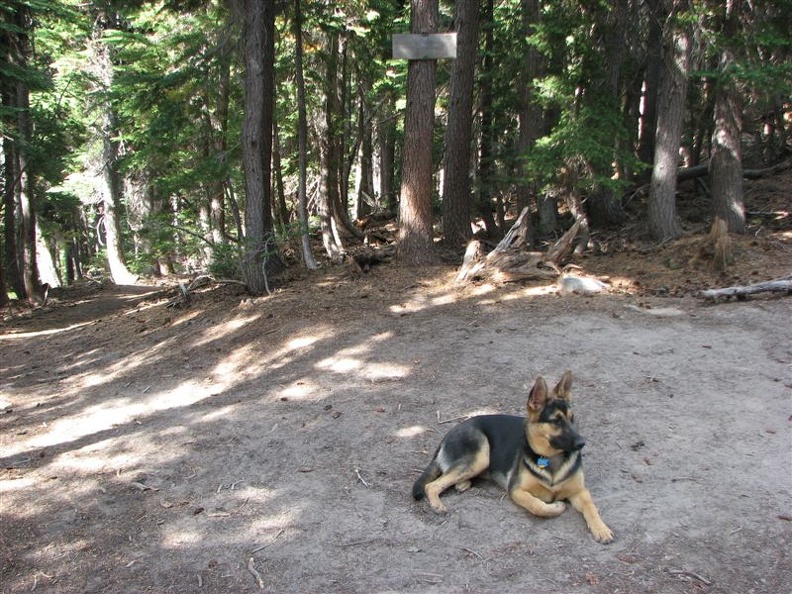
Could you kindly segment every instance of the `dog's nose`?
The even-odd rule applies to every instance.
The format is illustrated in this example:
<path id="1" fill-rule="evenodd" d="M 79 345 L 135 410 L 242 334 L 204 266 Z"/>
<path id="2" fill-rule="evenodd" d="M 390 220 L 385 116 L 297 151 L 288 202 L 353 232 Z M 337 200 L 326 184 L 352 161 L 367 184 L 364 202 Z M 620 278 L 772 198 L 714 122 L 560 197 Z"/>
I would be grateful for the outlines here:
<path id="1" fill-rule="evenodd" d="M 581 437 L 579 436 L 575 439 L 574 444 L 574 450 L 578 450 L 582 449 L 585 445 L 585 440 Z"/>

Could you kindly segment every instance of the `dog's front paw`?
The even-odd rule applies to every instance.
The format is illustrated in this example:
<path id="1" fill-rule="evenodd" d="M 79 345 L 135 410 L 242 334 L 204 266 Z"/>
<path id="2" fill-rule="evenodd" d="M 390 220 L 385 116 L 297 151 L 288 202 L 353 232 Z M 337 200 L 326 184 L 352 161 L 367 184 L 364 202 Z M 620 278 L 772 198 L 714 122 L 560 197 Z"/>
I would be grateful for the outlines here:
<path id="1" fill-rule="evenodd" d="M 469 489 L 472 485 L 472 481 L 468 480 L 465 480 L 460 482 L 455 485 L 455 489 L 459 492 L 463 492 Z"/>
<path id="2" fill-rule="evenodd" d="M 612 531 L 608 526 L 601 522 L 600 525 L 591 528 L 591 532 L 593 536 L 596 541 L 602 544 L 607 544 L 613 541 L 614 535 Z"/>
<path id="3" fill-rule="evenodd" d="M 567 506 L 563 501 L 556 501 L 545 505 L 545 509 L 546 517 L 555 517 L 563 513 Z"/>

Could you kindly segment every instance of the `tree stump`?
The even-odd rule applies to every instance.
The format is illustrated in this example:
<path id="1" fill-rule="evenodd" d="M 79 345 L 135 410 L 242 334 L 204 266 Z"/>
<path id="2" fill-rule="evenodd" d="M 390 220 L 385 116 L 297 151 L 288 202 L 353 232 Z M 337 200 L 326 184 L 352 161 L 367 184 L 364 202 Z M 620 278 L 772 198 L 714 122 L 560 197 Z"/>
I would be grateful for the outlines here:
<path id="1" fill-rule="evenodd" d="M 573 242 L 581 226 L 579 219 L 547 252 L 527 251 L 529 225 L 529 209 L 525 207 L 507 234 L 493 250 L 485 255 L 484 247 L 479 240 L 471 241 L 468 245 L 456 282 L 460 283 L 474 279 L 486 278 L 496 282 L 512 282 L 522 280 L 539 280 L 556 278 L 561 274 L 559 263 L 571 253 Z"/>

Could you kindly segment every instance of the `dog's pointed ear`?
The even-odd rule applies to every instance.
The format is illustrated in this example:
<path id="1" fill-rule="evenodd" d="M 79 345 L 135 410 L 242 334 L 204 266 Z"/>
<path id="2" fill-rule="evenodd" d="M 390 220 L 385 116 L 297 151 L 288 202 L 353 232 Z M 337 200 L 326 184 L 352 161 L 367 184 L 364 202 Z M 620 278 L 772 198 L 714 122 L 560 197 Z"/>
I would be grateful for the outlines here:
<path id="1" fill-rule="evenodd" d="M 569 399 L 571 392 L 572 383 L 573 379 L 572 372 L 568 369 L 563 375 L 561 379 L 555 388 L 554 393 L 557 398 L 564 399 Z"/>
<path id="2" fill-rule="evenodd" d="M 528 412 L 542 410 L 547 402 L 548 396 L 548 387 L 546 382 L 542 376 L 538 376 L 529 394 L 527 405 Z"/>

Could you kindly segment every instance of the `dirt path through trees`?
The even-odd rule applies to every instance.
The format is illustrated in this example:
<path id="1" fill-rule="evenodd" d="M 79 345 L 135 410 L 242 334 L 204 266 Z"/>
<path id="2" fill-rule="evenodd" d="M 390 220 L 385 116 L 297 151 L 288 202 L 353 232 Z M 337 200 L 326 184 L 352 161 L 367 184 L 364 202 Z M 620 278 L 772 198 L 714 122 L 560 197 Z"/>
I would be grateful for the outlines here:
<path id="1" fill-rule="evenodd" d="M 235 592 L 267 592 L 732 592 L 779 593 L 792 584 L 792 343 L 789 332 L 792 304 L 787 297 L 770 297 L 713 306 L 689 298 L 666 299 L 617 294 L 587 298 L 529 286 L 451 285 L 454 270 L 441 268 L 423 276 L 375 271 L 356 282 L 330 275 L 295 282 L 271 297 L 249 300 L 232 286 L 200 290 L 187 310 L 167 309 L 164 297 L 104 291 L 5 322 L 0 337 L 0 593 Z M 443 435 L 461 417 L 484 412 L 522 413 L 527 387 L 540 372 L 554 382 L 567 367 L 575 372 L 575 410 L 584 437 L 588 486 L 617 539 L 610 547 L 593 542 L 580 515 L 569 511 L 550 521 L 530 517 L 487 482 L 443 497 L 450 514 L 441 518 L 410 498 L 410 487 Z"/>

